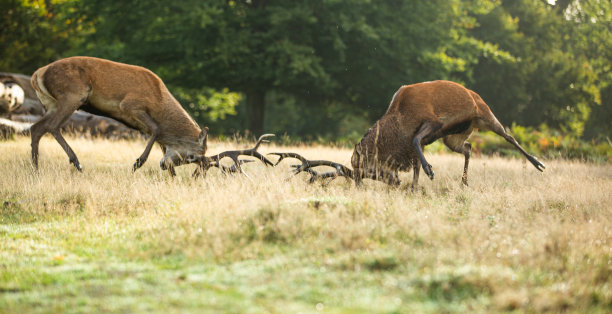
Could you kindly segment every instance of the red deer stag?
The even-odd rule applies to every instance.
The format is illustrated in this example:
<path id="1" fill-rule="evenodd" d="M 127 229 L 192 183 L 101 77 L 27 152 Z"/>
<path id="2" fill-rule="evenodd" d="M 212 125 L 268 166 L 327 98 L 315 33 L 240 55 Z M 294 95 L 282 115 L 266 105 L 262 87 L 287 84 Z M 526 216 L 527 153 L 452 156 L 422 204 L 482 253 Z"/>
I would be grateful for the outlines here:
<path id="1" fill-rule="evenodd" d="M 68 155 L 70 161 L 80 172 L 82 168 L 76 155 L 60 133 L 60 128 L 68 119 L 75 110 L 79 109 L 95 114 L 115 119 L 131 127 L 139 130 L 151 136 L 142 155 L 137 159 L 133 166 L 134 171 L 145 163 L 155 142 L 159 143 L 164 154 L 160 164 L 161 170 L 168 170 L 173 177 L 175 173 L 173 167 L 187 163 L 186 156 L 204 156 L 207 148 L 208 127 L 201 129 L 170 93 L 160 78 L 149 70 L 145 68 L 92 57 L 71 57 L 56 61 L 37 70 L 31 78 L 31 83 L 46 110 L 45 115 L 31 127 L 32 149 L 32 160 L 34 167 L 38 167 L 38 148 L 40 139 L 45 133 L 50 132 Z M 237 157 L 230 153 L 230 157 L 237 162 Z M 242 154 L 255 154 L 254 150 Z"/>
<path id="2" fill-rule="evenodd" d="M 56 61 L 35 71 L 30 81 L 46 110 L 45 115 L 31 127 L 32 149 L 32 162 L 37 169 L 38 163 L 38 148 L 40 139 L 45 133 L 50 132 L 68 155 L 70 161 L 80 172 L 82 168 L 76 155 L 60 133 L 60 128 L 77 109 L 112 118 L 151 136 L 142 155 L 134 163 L 133 170 L 140 168 L 146 161 L 155 141 L 161 145 L 164 155 L 160 165 L 172 174 L 174 166 L 184 163 L 183 158 L 189 154 L 205 154 L 208 128 L 201 129 L 174 98 L 159 77 L 149 70 L 144 68 L 91 57 L 72 57 Z"/>
<path id="3" fill-rule="evenodd" d="M 277 153 L 281 158 L 292 157 L 300 159 L 303 164 L 296 166 L 295 172 L 307 171 L 313 175 L 311 179 L 342 176 L 354 179 L 357 185 L 365 178 L 380 180 L 393 185 L 399 185 L 398 171 L 414 169 L 412 189 L 418 185 L 420 166 L 432 181 L 435 175 L 432 168 L 423 155 L 423 147 L 441 138 L 452 151 L 465 155 L 462 183 L 467 185 L 467 174 L 472 144 L 466 141 L 475 129 L 490 130 L 501 136 L 519 150 L 538 170 L 543 171 L 546 167 L 534 157 L 526 152 L 512 136 L 507 133 L 486 104 L 478 94 L 456 83 L 448 81 L 432 81 L 403 86 L 396 92 L 386 113 L 366 133 L 360 142 L 355 147 L 351 160 L 353 170 L 336 163 L 325 161 L 309 161 L 296 154 Z M 336 171 L 322 174 L 310 169 L 321 165 L 335 167 Z"/>

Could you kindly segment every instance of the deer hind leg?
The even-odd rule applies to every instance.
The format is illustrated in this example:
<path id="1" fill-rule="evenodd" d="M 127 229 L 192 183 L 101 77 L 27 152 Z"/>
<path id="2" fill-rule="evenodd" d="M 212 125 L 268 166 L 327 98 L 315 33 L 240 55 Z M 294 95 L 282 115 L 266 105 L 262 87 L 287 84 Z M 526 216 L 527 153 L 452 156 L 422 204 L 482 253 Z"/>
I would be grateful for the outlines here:
<path id="1" fill-rule="evenodd" d="M 521 146 L 512 136 L 508 134 L 500 123 L 493 117 L 492 119 L 480 119 L 478 126 L 482 129 L 486 130 L 490 130 L 497 134 L 501 136 L 508 142 L 517 148 L 539 171 L 543 171 L 545 168 L 544 164 L 537 160 L 537 158 L 531 155 L 524 150 Z"/>
<path id="2" fill-rule="evenodd" d="M 47 114 L 41 118 L 41 119 L 31 126 L 30 130 L 31 138 L 31 155 L 32 163 L 35 169 L 38 169 L 38 158 L 39 154 L 38 151 L 40 138 L 46 133 L 48 132 L 48 130 L 45 122 L 49 119 L 51 112 L 47 111 Z"/>
<path id="3" fill-rule="evenodd" d="M 31 133 L 32 161 L 35 168 L 38 169 L 38 152 L 39 142 L 43 135 L 49 132 L 51 133 L 69 157 L 69 161 L 74 165 L 77 170 L 82 171 L 82 168 L 75 153 L 67 143 L 61 134 L 59 129 L 70 117 L 74 111 L 84 103 L 87 96 L 87 92 L 82 95 L 74 94 L 71 96 L 60 98 L 52 103 L 46 104 L 49 109 L 43 117 L 31 127 Z"/>
<path id="4" fill-rule="evenodd" d="M 413 144 L 418 154 L 423 170 L 432 181 L 434 177 L 434 173 L 431 166 L 427 161 L 424 156 L 421 142 L 425 139 L 425 144 L 433 142 L 436 138 L 437 132 L 442 128 L 442 123 L 438 122 L 430 121 L 425 121 L 421 126 L 415 135 L 413 139 Z"/>
<path id="5" fill-rule="evenodd" d="M 455 152 L 463 154 L 465 156 L 464 165 L 464 169 L 462 177 L 462 183 L 467 186 L 468 184 L 467 178 L 470 155 L 471 155 L 471 144 L 466 141 L 471 133 L 471 129 L 469 133 L 465 133 L 447 136 L 443 138 L 444 144 L 450 149 Z"/>
<path id="6" fill-rule="evenodd" d="M 74 152 L 65 140 L 62 135 L 58 129 L 51 131 L 52 134 L 56 140 L 67 154 L 69 158 L 69 162 L 73 164 L 76 169 L 81 172 L 82 171 L 82 167 L 75 153 Z"/>

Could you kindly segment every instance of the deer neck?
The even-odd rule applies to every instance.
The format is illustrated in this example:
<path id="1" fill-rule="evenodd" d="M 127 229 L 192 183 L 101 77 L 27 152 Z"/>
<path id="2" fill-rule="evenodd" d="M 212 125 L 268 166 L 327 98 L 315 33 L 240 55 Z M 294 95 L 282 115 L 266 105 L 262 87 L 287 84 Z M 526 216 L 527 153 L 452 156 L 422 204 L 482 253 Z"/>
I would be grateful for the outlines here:
<path id="1" fill-rule="evenodd" d="M 155 118 L 160 128 L 160 134 L 157 142 L 169 149 L 183 156 L 200 152 L 202 148 L 198 140 L 201 130 L 199 126 L 170 94 L 170 99 L 166 100 L 172 105 L 165 106 L 165 108 L 171 108 L 171 110 L 166 110 L 160 113 Z"/>
<path id="2" fill-rule="evenodd" d="M 390 117 L 383 117 L 370 128 L 364 136 L 358 146 L 360 153 L 367 168 L 378 168 L 382 167 L 391 169 L 404 168 L 408 167 L 411 163 L 412 154 L 410 148 L 412 147 L 411 138 L 402 132 L 398 124 Z"/>

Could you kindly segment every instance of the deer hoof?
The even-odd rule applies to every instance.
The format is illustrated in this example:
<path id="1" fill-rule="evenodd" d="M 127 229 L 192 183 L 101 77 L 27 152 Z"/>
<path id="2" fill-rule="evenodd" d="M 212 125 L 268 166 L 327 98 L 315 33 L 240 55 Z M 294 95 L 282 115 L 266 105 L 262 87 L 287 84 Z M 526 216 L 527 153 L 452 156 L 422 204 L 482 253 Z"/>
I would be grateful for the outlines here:
<path id="1" fill-rule="evenodd" d="M 133 171 L 135 171 L 143 165 L 144 163 L 139 157 L 134 164 L 133 167 Z"/>
<path id="2" fill-rule="evenodd" d="M 423 164 L 423 169 L 426 175 L 432 180 L 433 180 L 434 176 L 434 171 L 432 169 L 431 165 L 427 164 Z"/>
<path id="3" fill-rule="evenodd" d="M 70 159 L 69 162 L 73 164 L 76 169 L 80 172 L 82 172 L 82 167 L 78 161 L 78 160 L 74 159 L 76 160 Z"/>

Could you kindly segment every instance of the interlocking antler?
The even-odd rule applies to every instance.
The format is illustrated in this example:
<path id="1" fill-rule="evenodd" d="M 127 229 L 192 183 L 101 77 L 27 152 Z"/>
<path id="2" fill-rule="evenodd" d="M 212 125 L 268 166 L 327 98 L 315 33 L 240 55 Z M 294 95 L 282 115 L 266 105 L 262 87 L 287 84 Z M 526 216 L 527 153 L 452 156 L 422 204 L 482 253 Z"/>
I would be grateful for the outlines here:
<path id="1" fill-rule="evenodd" d="M 274 166 L 278 165 L 284 158 L 294 158 L 299 160 L 303 163 L 300 165 L 292 165 L 294 175 L 303 172 L 308 172 L 311 176 L 308 183 L 312 183 L 318 179 L 332 178 L 330 181 L 341 175 L 349 180 L 354 178 L 353 170 L 341 164 L 335 162 L 324 160 L 309 160 L 296 153 L 287 152 L 285 153 L 269 153 L 280 157 Z M 336 169 L 336 171 L 320 173 L 312 169 L 319 166 L 328 166 Z"/>
<path id="2" fill-rule="evenodd" d="M 193 176 L 196 177 L 200 175 L 200 171 L 205 173 L 210 167 L 218 167 L 225 173 L 244 173 L 241 167 L 241 164 L 254 161 L 252 160 L 237 159 L 241 155 L 255 157 L 268 166 L 275 166 L 272 162 L 257 151 L 257 150 L 261 143 L 266 142 L 264 143 L 270 142 L 265 139 L 276 135 L 272 134 L 265 134 L 260 136 L 254 147 L 249 149 L 226 151 L 210 157 L 204 156 L 192 156 L 187 160 L 190 162 L 195 162 L 200 164 L 200 167 L 194 172 Z M 230 167 L 221 165 L 220 160 L 226 157 L 230 157 L 235 163 Z"/>
<path id="3" fill-rule="evenodd" d="M 230 166 L 225 166 L 216 161 L 211 164 L 209 168 L 212 167 L 216 167 L 220 169 L 223 173 L 228 174 L 232 174 L 241 172 L 236 164 L 234 164 Z M 254 162 L 254 160 L 240 159 L 239 162 L 240 165 L 251 162 Z"/>

